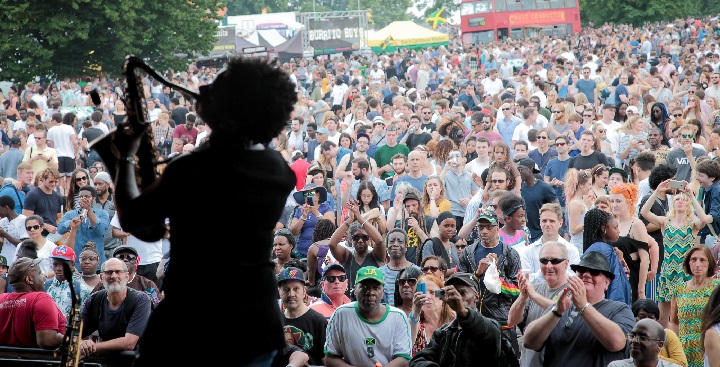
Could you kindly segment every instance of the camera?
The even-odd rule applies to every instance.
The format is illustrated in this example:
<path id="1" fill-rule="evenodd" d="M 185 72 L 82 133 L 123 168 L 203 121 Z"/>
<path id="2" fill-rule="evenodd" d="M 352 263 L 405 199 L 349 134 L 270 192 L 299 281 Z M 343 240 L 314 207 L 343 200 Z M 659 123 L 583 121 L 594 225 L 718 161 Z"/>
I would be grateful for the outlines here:
<path id="1" fill-rule="evenodd" d="M 434 296 L 437 298 L 444 298 L 446 293 L 444 289 L 440 289 L 438 290 L 434 290 Z"/>

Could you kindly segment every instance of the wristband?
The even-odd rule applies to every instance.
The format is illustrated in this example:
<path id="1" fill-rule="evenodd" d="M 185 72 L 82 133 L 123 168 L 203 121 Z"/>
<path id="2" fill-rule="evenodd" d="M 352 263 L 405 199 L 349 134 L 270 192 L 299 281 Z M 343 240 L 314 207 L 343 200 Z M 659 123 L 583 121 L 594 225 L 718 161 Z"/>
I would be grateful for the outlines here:
<path id="1" fill-rule="evenodd" d="M 129 163 L 133 165 L 137 165 L 137 160 L 134 158 L 136 157 L 121 157 L 118 161 L 125 162 Z"/>
<path id="2" fill-rule="evenodd" d="M 585 311 L 590 304 L 588 301 L 578 313 L 578 316 L 582 316 Z"/>
<path id="3" fill-rule="evenodd" d="M 369 220 L 370 219 L 366 219 L 361 225 L 361 227 L 365 227 L 364 226 Z"/>
<path id="4" fill-rule="evenodd" d="M 300 220 L 305 221 L 307 220 L 307 217 L 301 217 L 303 216 L 299 217 Z"/>
<path id="5" fill-rule="evenodd" d="M 562 314 L 557 311 L 557 306 L 554 306 L 551 310 L 552 313 L 559 318 L 562 318 Z"/>
<path id="6" fill-rule="evenodd" d="M 411 311 L 408 315 L 409 318 L 412 322 L 417 323 L 419 322 L 419 320 L 415 319 L 412 314 L 412 313 Z"/>

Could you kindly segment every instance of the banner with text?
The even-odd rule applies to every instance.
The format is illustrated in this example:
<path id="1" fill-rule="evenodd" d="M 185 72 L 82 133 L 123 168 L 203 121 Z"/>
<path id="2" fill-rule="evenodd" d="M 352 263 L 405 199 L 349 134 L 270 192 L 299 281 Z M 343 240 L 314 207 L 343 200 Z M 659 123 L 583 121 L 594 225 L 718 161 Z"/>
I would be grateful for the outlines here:
<path id="1" fill-rule="evenodd" d="M 235 26 L 219 26 L 216 34 L 217 40 L 214 45 L 213 49 L 210 54 L 211 57 L 225 56 L 229 54 L 235 54 L 236 50 L 235 37 L 236 35 L 235 30 Z"/>
<path id="2" fill-rule="evenodd" d="M 360 28 L 360 19 L 357 17 L 348 17 L 346 18 L 318 18 L 309 20 L 308 35 L 310 44 L 315 49 L 315 54 L 325 54 L 356 50 L 359 49 L 361 36 L 365 29 Z"/>

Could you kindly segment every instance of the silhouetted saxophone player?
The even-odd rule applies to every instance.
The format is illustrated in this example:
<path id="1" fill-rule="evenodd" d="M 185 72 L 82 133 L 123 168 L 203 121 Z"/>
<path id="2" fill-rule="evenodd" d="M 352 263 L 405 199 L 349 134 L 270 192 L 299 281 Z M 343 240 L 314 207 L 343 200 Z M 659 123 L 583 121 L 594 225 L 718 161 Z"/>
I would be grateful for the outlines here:
<path id="1" fill-rule="evenodd" d="M 267 146 L 287 125 L 297 97 L 288 74 L 262 60 L 233 58 L 212 84 L 201 86 L 195 102 L 196 112 L 212 130 L 207 142 L 190 153 L 175 157 L 151 185 L 138 185 L 136 174 L 137 160 L 146 141 L 147 128 L 132 129 L 130 122 L 120 126 L 111 139 L 116 160 L 115 203 L 122 228 L 126 231 L 140 234 L 147 239 L 161 236 L 161 231 L 147 229 L 162 226 L 169 217 L 171 250 L 169 268 L 163 281 L 164 299 L 153 312 L 146 330 L 139 343 L 139 357 L 134 366 L 184 365 L 198 357 L 206 365 L 222 364 L 269 366 L 275 353 L 284 346 L 274 270 L 271 260 L 272 232 L 295 182 L 295 176 L 280 154 Z M 252 296 L 252 300 L 231 301 L 220 296 L 227 293 L 227 282 L 240 272 L 250 275 L 252 280 L 244 283 L 243 292 Z M 197 196 L 197 179 L 215 183 L 216 198 Z M 199 260 L 206 265 L 202 277 L 188 277 L 196 268 Z M 260 320 L 263 328 L 248 330 L 248 317 Z M 230 338 L 218 337 L 223 330 L 235 331 Z M 228 238 L 238 238 L 237 242 L 228 242 Z M 239 214 L 225 216 L 228 211 Z M 227 237 L 231 232 L 239 235 Z M 201 289 L 194 285 L 201 282 Z M 216 262 L 206 260 L 216 258 Z"/>

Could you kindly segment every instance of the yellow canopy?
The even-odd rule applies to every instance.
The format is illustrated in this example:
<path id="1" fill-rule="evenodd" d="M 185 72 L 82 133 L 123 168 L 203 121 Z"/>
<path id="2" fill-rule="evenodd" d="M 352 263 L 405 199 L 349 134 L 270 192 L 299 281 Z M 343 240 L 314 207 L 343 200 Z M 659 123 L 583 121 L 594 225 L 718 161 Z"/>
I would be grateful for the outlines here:
<path id="1" fill-rule="evenodd" d="M 368 40 L 368 44 L 375 53 L 386 52 L 392 52 L 400 48 L 409 48 L 414 49 L 430 47 L 436 47 L 442 45 L 448 46 L 449 36 L 446 34 L 432 30 L 419 25 L 411 21 L 395 21 L 384 28 L 375 32 Z M 386 44 L 385 49 L 382 48 L 384 42 Z"/>

